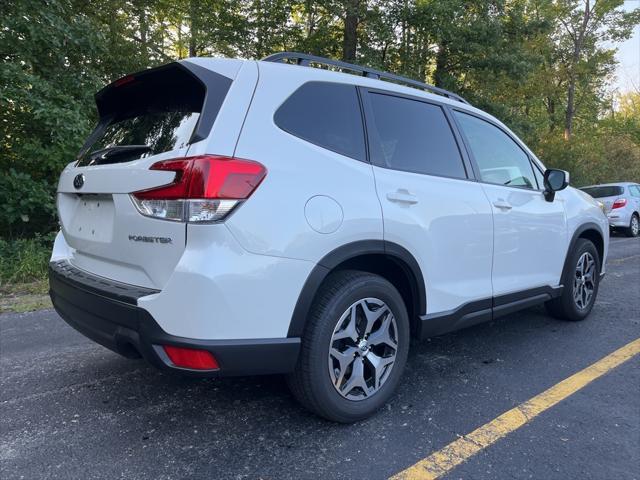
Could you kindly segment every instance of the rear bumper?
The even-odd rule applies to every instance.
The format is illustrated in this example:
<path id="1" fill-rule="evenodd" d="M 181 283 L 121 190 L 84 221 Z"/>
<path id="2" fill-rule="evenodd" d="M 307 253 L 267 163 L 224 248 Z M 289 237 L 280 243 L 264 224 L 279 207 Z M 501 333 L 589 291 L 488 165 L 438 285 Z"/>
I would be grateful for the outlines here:
<path id="1" fill-rule="evenodd" d="M 288 373 L 292 371 L 296 363 L 300 347 L 300 338 L 224 340 L 208 340 L 192 339 L 170 335 L 161 328 L 149 312 L 137 306 L 137 299 L 159 291 L 117 283 L 89 274 L 74 267 L 68 261 L 50 262 L 49 269 L 50 295 L 55 309 L 68 324 L 90 339 L 120 354 L 130 358 L 142 357 L 158 368 L 167 369 L 200 376 L 225 376 Z M 180 368 L 173 365 L 162 350 L 161 345 L 170 345 L 207 350 L 213 354 L 220 366 L 219 370 L 199 371 Z"/>

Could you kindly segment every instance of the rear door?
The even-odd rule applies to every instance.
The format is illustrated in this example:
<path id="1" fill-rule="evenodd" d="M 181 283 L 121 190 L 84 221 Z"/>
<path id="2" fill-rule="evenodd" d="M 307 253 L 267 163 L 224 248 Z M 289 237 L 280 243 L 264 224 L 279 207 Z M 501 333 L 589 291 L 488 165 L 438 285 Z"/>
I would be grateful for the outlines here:
<path id="1" fill-rule="evenodd" d="M 481 186 L 469 178 L 467 165 L 459 140 L 451 127 L 451 121 L 443 106 L 419 98 L 403 96 L 375 90 L 363 91 L 370 155 L 374 170 L 377 191 L 383 212 L 385 240 L 401 245 L 413 254 L 421 267 L 426 285 L 428 315 L 455 309 L 470 301 L 487 300 L 487 308 L 491 308 L 492 224 L 491 209 Z"/>
<path id="2" fill-rule="evenodd" d="M 528 153 L 504 130 L 497 125 L 470 113 L 454 110 L 454 116 L 464 136 L 477 170 L 480 182 L 491 204 L 494 228 L 492 281 L 494 296 L 559 285 L 568 241 L 565 210 L 562 195 L 557 195 L 552 203 L 546 200 Z"/>
<path id="3" fill-rule="evenodd" d="M 207 67 L 187 62 L 175 63 L 122 78 L 106 87 L 95 96 L 100 118 L 97 126 L 87 140 L 76 161 L 66 167 L 59 179 L 57 205 L 64 239 L 70 248 L 69 259 L 75 266 L 95 274 L 126 283 L 162 289 L 184 251 L 186 239 L 186 223 L 143 216 L 136 208 L 130 194 L 172 183 L 177 173 L 170 171 L 149 170 L 158 161 L 198 154 L 210 148 L 226 98 L 244 62 L 238 61 L 224 61 Z M 246 85 L 248 99 L 255 83 L 255 77 L 252 85 Z M 215 151 L 223 156 L 234 152 Z"/>

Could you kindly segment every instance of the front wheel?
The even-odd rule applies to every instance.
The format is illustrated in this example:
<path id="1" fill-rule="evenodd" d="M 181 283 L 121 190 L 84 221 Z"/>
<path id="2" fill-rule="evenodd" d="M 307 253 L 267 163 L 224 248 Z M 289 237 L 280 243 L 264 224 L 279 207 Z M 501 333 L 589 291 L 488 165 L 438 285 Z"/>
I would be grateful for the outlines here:
<path id="1" fill-rule="evenodd" d="M 584 320 L 592 310 L 598 292 L 600 275 L 600 260 L 598 252 L 595 246 L 591 241 L 581 238 L 577 242 L 573 251 L 569 253 L 569 259 L 562 276 L 562 283 L 564 287 L 561 296 L 546 303 L 545 305 L 549 313 L 557 318 L 574 321 Z"/>
<path id="2" fill-rule="evenodd" d="M 369 417 L 387 402 L 397 387 L 407 359 L 410 335 L 408 314 L 401 296 L 392 284 L 380 276 L 358 271 L 340 271 L 330 275 L 321 288 L 314 302 L 303 338 L 300 356 L 295 371 L 286 378 L 292 393 L 308 409 L 329 420 L 345 423 L 353 422 Z"/>

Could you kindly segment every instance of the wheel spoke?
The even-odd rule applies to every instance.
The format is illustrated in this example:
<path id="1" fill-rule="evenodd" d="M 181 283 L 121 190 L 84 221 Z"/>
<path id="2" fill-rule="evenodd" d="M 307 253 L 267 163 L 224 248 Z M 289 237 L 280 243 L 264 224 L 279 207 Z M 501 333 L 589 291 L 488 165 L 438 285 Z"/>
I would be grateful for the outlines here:
<path id="1" fill-rule="evenodd" d="M 358 338 L 357 325 L 357 304 L 354 304 L 350 309 L 348 313 L 347 323 L 342 330 L 334 333 L 332 341 L 331 342 L 348 338 L 356 342 Z M 343 322 L 339 322 L 339 326 L 343 324 Z"/>
<path id="2" fill-rule="evenodd" d="M 331 364 L 330 366 L 330 372 L 332 375 L 332 379 L 336 387 L 340 387 L 348 368 L 356 358 L 355 354 L 358 350 L 357 347 L 349 346 L 344 351 L 340 351 L 335 348 L 331 348 L 330 352 L 330 356 L 337 361 L 339 365 L 338 371 L 337 373 Z"/>
<path id="3" fill-rule="evenodd" d="M 395 350 L 397 348 L 397 344 L 395 340 L 391 337 L 391 329 L 393 317 L 390 311 L 387 311 L 386 315 L 383 319 L 380 326 L 377 330 L 373 332 L 369 335 L 368 340 L 369 344 L 374 346 L 379 345 L 387 345 Z"/>
<path id="4" fill-rule="evenodd" d="M 389 311 L 385 304 L 376 304 L 378 308 L 374 309 L 370 308 L 370 299 L 367 299 L 361 302 L 362 308 L 365 315 L 366 321 L 366 325 L 364 335 L 368 335 L 370 334 L 375 323 L 379 319 Z"/>
<path id="5" fill-rule="evenodd" d="M 578 277 L 582 277 L 582 276 L 584 272 L 584 256 L 581 256 L 578 262 L 576 272 L 578 276 Z"/>
<path id="6" fill-rule="evenodd" d="M 365 398 L 369 393 L 369 388 L 366 383 L 364 376 L 364 360 L 361 358 L 359 358 L 354 361 L 353 366 L 350 377 L 344 384 L 342 388 L 340 389 L 345 396 L 351 393 L 354 389 L 359 387 L 363 391 Z"/>
<path id="7" fill-rule="evenodd" d="M 387 367 L 393 364 L 395 360 L 395 355 L 390 357 L 381 357 L 377 355 L 370 351 L 365 358 L 371 365 L 374 371 L 374 388 L 378 389 L 381 385 L 380 381 L 388 369 Z"/>

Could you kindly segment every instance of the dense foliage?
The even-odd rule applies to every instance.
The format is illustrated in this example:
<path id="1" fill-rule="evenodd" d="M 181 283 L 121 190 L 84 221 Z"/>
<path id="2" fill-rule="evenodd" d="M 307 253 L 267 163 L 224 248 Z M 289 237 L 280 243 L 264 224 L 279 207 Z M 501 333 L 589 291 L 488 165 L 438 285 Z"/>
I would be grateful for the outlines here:
<path id="1" fill-rule="evenodd" d="M 82 142 L 96 120 L 93 95 L 102 85 L 124 74 L 187 56 L 223 56 L 259 58 L 276 51 L 294 50 L 353 61 L 406 75 L 454 90 L 511 125 L 548 165 L 571 170 L 575 184 L 640 179 L 640 92 L 631 92 L 618 99 L 606 92 L 615 64 L 615 43 L 628 37 L 640 18 L 640 10 L 623 13 L 620 0 L 136 0 L 4 0 L 0 22 L 0 203 L 0 238 L 30 237 L 56 229 L 53 194 L 57 177 L 64 165 L 73 160 Z"/>

